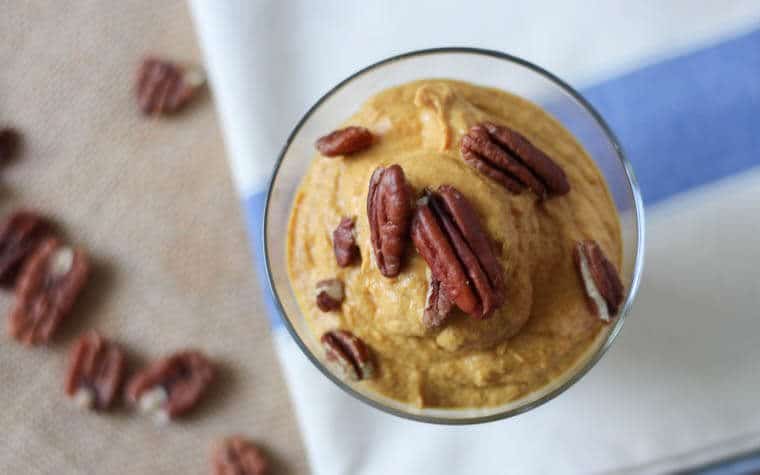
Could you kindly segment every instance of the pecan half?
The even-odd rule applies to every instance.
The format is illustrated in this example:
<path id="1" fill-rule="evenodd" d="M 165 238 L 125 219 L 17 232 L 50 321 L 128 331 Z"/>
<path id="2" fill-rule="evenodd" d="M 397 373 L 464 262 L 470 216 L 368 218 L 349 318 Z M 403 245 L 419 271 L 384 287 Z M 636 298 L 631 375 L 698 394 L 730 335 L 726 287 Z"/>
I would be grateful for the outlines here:
<path id="1" fill-rule="evenodd" d="M 427 189 L 425 196 L 419 202 L 412 224 L 412 237 L 418 251 L 427 262 L 434 280 L 440 282 L 440 291 L 466 313 L 477 318 L 487 318 L 504 303 L 505 294 L 502 269 L 481 226 L 476 213 L 464 196 L 452 186 L 442 184 L 436 193 Z"/>
<path id="2" fill-rule="evenodd" d="M 333 248 L 337 264 L 341 267 L 347 267 L 357 260 L 360 255 L 359 249 L 356 243 L 355 223 L 353 218 L 348 217 L 344 217 L 341 221 L 338 226 L 333 232 Z"/>
<path id="3" fill-rule="evenodd" d="M 15 285 L 17 275 L 27 257 L 36 249 L 40 242 L 52 232 L 50 223 L 37 213 L 30 211 L 16 211 L 7 218 L 0 228 L 0 287 L 11 287 Z"/>
<path id="4" fill-rule="evenodd" d="M 614 266 L 606 257 L 598 244 L 591 240 L 576 242 L 574 249 L 574 259 L 576 267 L 587 296 L 587 301 L 591 311 L 603 321 L 608 322 L 615 317 L 624 298 L 624 290 L 618 273 Z"/>
<path id="5" fill-rule="evenodd" d="M 318 139 L 315 144 L 316 149 L 324 156 L 331 157 L 353 154 L 364 150 L 370 147 L 374 141 L 374 136 L 371 131 L 366 128 L 357 126 L 351 126 L 335 131 Z"/>
<path id="6" fill-rule="evenodd" d="M 72 349 L 70 355 L 70 362 L 65 385 L 65 393 L 73 399 L 79 408 L 102 410 L 107 409 L 114 400 L 122 379 L 125 359 L 123 352 L 119 346 L 94 331 L 89 331 L 81 336 Z"/>
<path id="7" fill-rule="evenodd" d="M 142 112 L 146 115 L 155 115 L 170 114 L 178 111 L 192 99 L 205 82 L 205 76 L 201 68 L 182 66 L 171 61 L 149 57 L 143 60 L 137 72 L 136 91 L 138 104 Z"/>
<path id="8" fill-rule="evenodd" d="M 82 250 L 72 248 L 63 244 L 57 238 L 47 238 L 40 244 L 35 252 L 29 257 L 18 278 L 16 289 L 16 299 L 9 318 L 9 334 L 26 345 L 44 344 L 48 342 L 62 321 L 70 312 L 87 279 L 90 267 L 88 259 Z"/>
<path id="9" fill-rule="evenodd" d="M 214 377 L 214 370 L 212 365 L 203 353 L 193 350 L 183 350 L 156 362 L 132 376 L 126 388 L 126 400 L 142 412 L 153 416 L 157 422 L 164 423 L 191 410 L 208 388 Z"/>
<path id="10" fill-rule="evenodd" d="M 521 134 L 507 127 L 486 122 L 474 126 L 461 138 L 460 149 L 463 159 L 482 173 L 498 182 L 512 192 L 518 193 L 524 185 L 541 197 L 561 195 L 569 193 L 570 185 L 562 168 Z"/>
<path id="11" fill-rule="evenodd" d="M 344 299 L 344 284 L 338 279 L 333 278 L 320 281 L 316 284 L 316 300 L 318 308 L 324 312 L 339 310 Z"/>
<path id="12" fill-rule="evenodd" d="M 333 330 L 322 335 L 321 342 L 324 348 L 327 362 L 337 371 L 341 378 L 353 381 L 357 381 L 365 379 L 371 379 L 375 373 L 374 363 L 368 347 L 363 341 L 348 331 L 342 330 Z"/>
<path id="13" fill-rule="evenodd" d="M 429 281 L 425 308 L 422 321 L 427 328 L 435 328 L 441 326 L 450 314 L 453 304 L 443 291 L 439 281 L 431 277 Z"/>
<path id="14" fill-rule="evenodd" d="M 373 172 L 370 182 L 367 200 L 367 209 L 372 245 L 375 259 L 380 272 L 387 277 L 394 277 L 399 274 L 408 239 L 411 216 L 413 211 L 412 202 L 413 194 L 411 188 L 407 183 L 403 170 L 399 165 L 392 165 L 387 168 L 379 167 Z"/>
<path id="15" fill-rule="evenodd" d="M 0 165 L 14 158 L 19 146 L 21 140 L 21 136 L 15 129 L 9 128 L 0 128 Z"/>
<path id="16" fill-rule="evenodd" d="M 216 444 L 212 457 L 212 471 L 214 475 L 265 475 L 269 470 L 269 461 L 261 449 L 251 441 L 239 435 L 228 437 Z"/>

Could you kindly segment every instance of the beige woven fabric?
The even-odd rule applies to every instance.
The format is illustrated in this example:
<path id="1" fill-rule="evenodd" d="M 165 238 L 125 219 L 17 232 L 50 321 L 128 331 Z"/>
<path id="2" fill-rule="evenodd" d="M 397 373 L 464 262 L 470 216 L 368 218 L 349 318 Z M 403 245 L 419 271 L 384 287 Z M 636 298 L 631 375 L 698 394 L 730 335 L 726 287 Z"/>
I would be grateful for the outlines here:
<path id="1" fill-rule="evenodd" d="M 13 124 L 25 133 L 26 145 L 20 160 L 0 170 L 0 215 L 18 206 L 35 207 L 56 218 L 72 241 L 84 245 L 93 256 L 96 267 L 90 285 L 54 343 L 47 348 L 26 349 L 0 334 L 0 473 L 208 474 L 208 452 L 213 439 L 239 431 L 263 442 L 277 461 L 277 474 L 306 472 L 303 450 L 272 346 L 253 270 L 240 205 L 230 177 L 211 100 L 208 93 L 180 117 L 168 121 L 147 120 L 138 115 L 131 90 L 134 68 L 145 51 L 198 62 L 199 54 L 186 5 L 180 1 L 0 1 L 0 124 Z M 62 386 L 69 348 L 77 334 L 93 327 L 127 346 L 134 364 L 183 347 L 198 347 L 222 365 L 216 390 L 187 421 L 161 428 L 125 410 L 105 415 L 78 412 L 63 394 Z M 0 295 L 0 311 L 7 312 L 12 296 Z"/>

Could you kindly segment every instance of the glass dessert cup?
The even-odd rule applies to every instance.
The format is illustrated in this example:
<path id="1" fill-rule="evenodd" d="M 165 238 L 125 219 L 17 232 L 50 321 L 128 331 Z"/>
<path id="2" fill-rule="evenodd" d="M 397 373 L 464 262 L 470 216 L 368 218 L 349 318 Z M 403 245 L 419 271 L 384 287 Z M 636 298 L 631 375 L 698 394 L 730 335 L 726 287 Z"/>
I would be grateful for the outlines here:
<path id="1" fill-rule="evenodd" d="M 285 325 L 300 348 L 322 373 L 342 389 L 363 402 L 393 415 L 425 422 L 445 424 L 473 424 L 508 418 L 536 407 L 552 399 L 571 386 L 593 367 L 611 345 L 620 331 L 638 290 L 643 264 L 644 236 L 643 206 L 637 182 L 617 140 L 601 117 L 579 93 L 547 71 L 518 58 L 494 51 L 466 48 L 443 48 L 411 52 L 384 60 L 359 71 L 334 87 L 311 107 L 293 130 L 281 152 L 269 187 L 264 217 L 263 236 L 267 275 L 274 299 Z M 365 100 L 384 89 L 422 78 L 454 79 L 507 91 L 537 104 L 561 122 L 585 148 L 604 176 L 620 217 L 623 253 L 621 276 L 626 294 L 617 318 L 603 328 L 594 344 L 561 376 L 540 389 L 504 405 L 480 408 L 421 408 L 391 399 L 357 384 L 346 383 L 325 364 L 322 346 L 299 308 L 288 278 L 286 257 L 287 235 L 290 212 L 297 189 L 308 169 L 309 160 L 314 156 L 314 141 L 328 131 L 333 130 L 360 107 Z"/>

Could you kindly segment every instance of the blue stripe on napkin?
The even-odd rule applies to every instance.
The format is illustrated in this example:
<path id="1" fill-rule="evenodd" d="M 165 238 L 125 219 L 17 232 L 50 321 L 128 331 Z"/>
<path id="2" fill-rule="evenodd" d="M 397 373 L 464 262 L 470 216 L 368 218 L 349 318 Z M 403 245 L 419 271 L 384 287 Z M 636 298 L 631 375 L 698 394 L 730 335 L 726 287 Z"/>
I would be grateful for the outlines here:
<path id="1" fill-rule="evenodd" d="M 755 475 L 760 474 L 760 450 L 752 452 L 740 454 L 730 458 L 711 463 L 711 464 L 682 471 L 672 474 L 675 475 Z"/>
<path id="2" fill-rule="evenodd" d="M 645 203 L 650 204 L 699 185 L 705 184 L 760 164 L 760 30 L 703 50 L 644 68 L 581 91 L 599 111 L 617 135 L 637 175 Z"/>
<path id="3" fill-rule="evenodd" d="M 256 270 L 259 281 L 260 287 L 263 293 L 263 300 L 267 316 L 273 329 L 283 326 L 282 318 L 279 311 L 276 307 L 274 301 L 274 297 L 269 288 L 269 284 L 267 278 L 264 250 L 263 235 L 263 222 L 264 210 L 266 199 L 266 192 L 259 192 L 251 195 L 244 200 L 244 210 L 253 259 L 254 266 Z"/>

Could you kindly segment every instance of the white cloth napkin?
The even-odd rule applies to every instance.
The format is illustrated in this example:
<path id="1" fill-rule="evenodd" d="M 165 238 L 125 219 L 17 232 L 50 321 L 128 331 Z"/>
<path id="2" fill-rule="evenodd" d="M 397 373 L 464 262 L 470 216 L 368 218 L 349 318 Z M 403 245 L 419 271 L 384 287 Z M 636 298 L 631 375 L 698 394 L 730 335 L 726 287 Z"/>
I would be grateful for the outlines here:
<path id="1" fill-rule="evenodd" d="M 649 230 L 645 276 L 638 300 L 618 341 L 604 359 L 583 380 L 554 401 L 538 409 L 506 421 L 473 427 L 437 427 L 401 420 L 369 408 L 345 395 L 312 367 L 282 329 L 275 331 L 275 339 L 299 420 L 312 469 L 320 474 L 459 473 L 583 473 L 605 471 L 656 472 L 704 461 L 760 444 L 759 380 L 760 282 L 756 268 L 760 253 L 756 238 L 760 233 L 760 169 L 661 203 L 647 213 Z M 583 0 L 559 2 L 439 1 L 389 2 L 189 0 L 204 51 L 236 182 L 243 200 L 261 193 L 283 142 L 298 119 L 323 92 L 359 68 L 390 55 L 418 48 L 450 45 L 479 46 L 513 53 L 544 66 L 577 87 L 603 80 L 610 75 L 708 44 L 756 24 L 760 17 L 760 5 L 755 1 L 600 2 L 592 7 Z"/>

